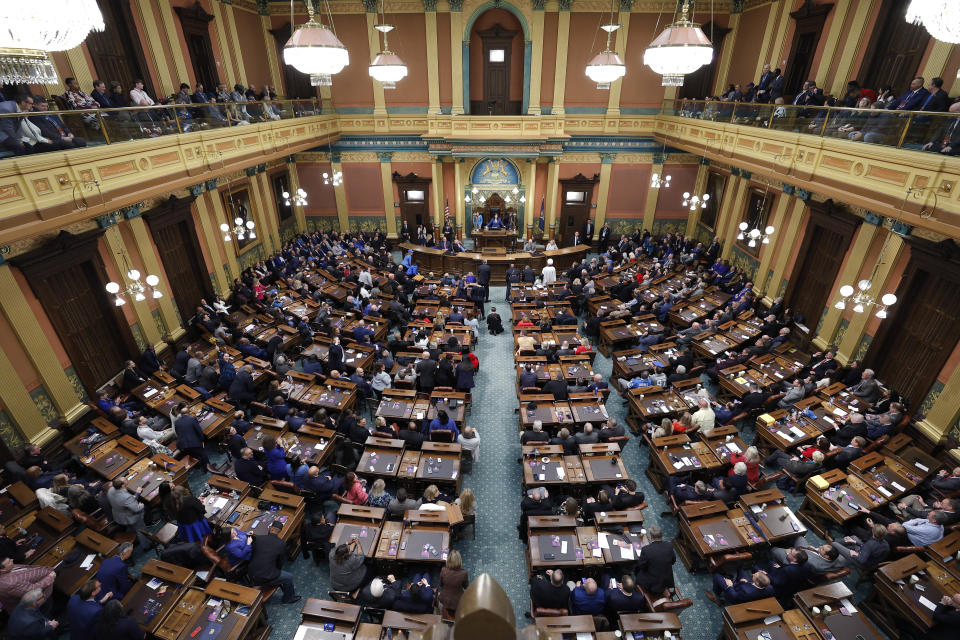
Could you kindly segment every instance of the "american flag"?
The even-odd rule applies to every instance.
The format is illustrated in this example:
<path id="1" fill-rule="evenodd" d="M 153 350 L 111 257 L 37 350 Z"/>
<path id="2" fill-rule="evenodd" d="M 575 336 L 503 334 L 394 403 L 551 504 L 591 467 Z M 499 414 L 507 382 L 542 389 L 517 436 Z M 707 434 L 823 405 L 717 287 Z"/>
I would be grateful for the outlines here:
<path id="1" fill-rule="evenodd" d="M 445 205 L 444 216 L 445 220 L 449 218 L 450 217 L 449 198 L 446 198 Z"/>

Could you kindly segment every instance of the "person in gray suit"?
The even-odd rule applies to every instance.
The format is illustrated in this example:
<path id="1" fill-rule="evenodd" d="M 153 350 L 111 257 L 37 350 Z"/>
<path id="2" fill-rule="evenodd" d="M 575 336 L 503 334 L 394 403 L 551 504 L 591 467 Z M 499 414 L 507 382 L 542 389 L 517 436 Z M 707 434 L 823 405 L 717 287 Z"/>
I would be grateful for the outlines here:
<path id="1" fill-rule="evenodd" d="M 797 551 L 802 550 L 806 552 L 807 556 L 806 566 L 816 575 L 821 575 L 831 572 L 837 571 L 846 566 L 846 560 L 830 543 L 814 547 L 802 543 L 791 549 L 773 548 L 770 553 L 773 560 L 783 566 L 794 562 L 791 558 Z"/>
<path id="2" fill-rule="evenodd" d="M 136 492 L 132 493 L 127 489 L 126 484 L 123 478 L 118 477 L 112 481 L 112 485 L 108 490 L 107 494 L 114 520 L 127 530 L 137 532 L 137 544 L 142 548 L 149 544 L 138 530 L 145 529 L 144 514 L 144 502 L 140 500 L 142 490 L 138 488 Z"/>
<path id="3" fill-rule="evenodd" d="M 881 394 L 881 388 L 879 382 L 875 379 L 875 375 L 873 369 L 865 369 L 861 375 L 861 381 L 849 389 L 849 393 L 859 398 L 865 402 L 871 405 L 875 404 L 879 399 Z"/>

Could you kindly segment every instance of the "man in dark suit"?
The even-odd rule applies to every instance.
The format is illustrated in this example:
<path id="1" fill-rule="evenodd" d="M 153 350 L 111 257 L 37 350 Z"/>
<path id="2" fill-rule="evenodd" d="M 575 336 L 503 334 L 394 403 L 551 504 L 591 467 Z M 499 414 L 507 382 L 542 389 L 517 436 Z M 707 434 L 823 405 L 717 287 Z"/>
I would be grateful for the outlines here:
<path id="1" fill-rule="evenodd" d="M 813 355 L 809 367 L 810 373 L 815 380 L 824 377 L 827 372 L 837 368 L 838 364 L 835 358 L 835 354 L 831 349 L 824 353 L 818 352 Z"/>
<path id="2" fill-rule="evenodd" d="M 252 448 L 244 447 L 241 451 L 241 457 L 234 459 L 234 473 L 237 478 L 253 486 L 261 486 L 269 479 L 269 475 L 263 463 L 254 460 Z"/>
<path id="3" fill-rule="evenodd" d="M 335 335 L 328 350 L 327 364 L 326 362 L 327 375 L 334 370 L 343 372 L 343 362 L 345 355 L 344 349 L 340 343 L 340 338 Z"/>
<path id="4" fill-rule="evenodd" d="M 10 614 L 7 630 L 7 636 L 12 640 L 55 640 L 60 634 L 57 630 L 60 622 L 47 618 L 39 609 L 45 601 L 43 593 L 40 589 L 34 589 L 25 593 L 18 604 Z"/>
<path id="5" fill-rule="evenodd" d="M 526 363 L 519 377 L 520 384 L 520 388 L 537 387 L 537 375 L 530 363 Z"/>
<path id="6" fill-rule="evenodd" d="M 524 268 L 522 275 L 522 281 L 526 284 L 533 284 L 536 279 L 536 275 L 530 264 L 527 264 Z"/>
<path id="7" fill-rule="evenodd" d="M 599 232 L 598 238 L 599 244 L 599 253 L 606 253 L 607 249 L 610 239 L 611 231 L 608 223 L 605 221 Z"/>
<path id="8" fill-rule="evenodd" d="M 115 599 L 122 600 L 133 585 L 129 572 L 128 562 L 132 554 L 134 547 L 133 543 L 125 542 L 118 547 L 117 555 L 104 559 L 96 575 L 96 579 L 101 583 L 103 590 L 112 593 Z"/>
<path id="9" fill-rule="evenodd" d="M 505 273 L 506 285 L 506 300 L 510 301 L 511 286 L 517 284 L 521 281 L 521 272 L 512 262 Z"/>
<path id="10" fill-rule="evenodd" d="M 29 116 L 30 121 L 37 125 L 42 135 L 63 149 L 85 147 L 87 143 L 85 139 L 74 135 L 58 116 L 48 112 L 49 105 L 46 99 L 41 96 L 34 96 L 34 110 L 38 115 Z"/>
<path id="11" fill-rule="evenodd" d="M 486 259 L 484 259 L 477 269 L 477 282 L 483 288 L 484 302 L 489 302 L 489 286 L 491 273 L 491 269 Z"/>
<path id="12" fill-rule="evenodd" d="M 580 232 L 578 231 L 576 232 L 575 232 L 574 236 L 571 242 L 571 246 L 575 247 L 583 244 L 583 240 L 581 239 Z"/>
<path id="13" fill-rule="evenodd" d="M 420 391 L 431 392 L 436 383 L 437 362 L 431 358 L 429 351 L 424 351 L 421 355 L 421 360 L 416 364 L 415 369 L 417 376 L 418 388 Z"/>
<path id="14" fill-rule="evenodd" d="M 777 68 L 773 70 L 774 76 L 770 86 L 770 101 L 771 103 L 775 102 L 777 98 L 782 98 L 785 86 L 785 78 L 782 74 L 781 69 Z"/>
<path id="15" fill-rule="evenodd" d="M 606 588 L 605 595 L 606 613 L 615 617 L 622 612 L 637 612 L 646 610 L 646 605 L 644 597 L 636 588 L 636 583 L 633 577 L 625 573 L 621 578 L 620 582 L 616 582 L 614 578 L 608 577 L 603 581 Z"/>
<path id="16" fill-rule="evenodd" d="M 933 77 L 927 88 L 929 94 L 921 106 L 920 110 L 931 112 L 946 112 L 950 104 L 949 94 L 942 89 L 943 83 L 943 79 L 939 77 Z"/>
<path id="17" fill-rule="evenodd" d="M 555 400 L 568 400 L 568 387 L 561 371 L 557 373 L 554 378 L 550 380 L 543 386 L 543 394 L 552 394 Z"/>
<path id="18" fill-rule="evenodd" d="M 938 152 L 943 154 L 952 156 L 960 154 L 960 116 L 954 115 L 954 117 L 946 118 L 941 118 L 943 122 L 934 134 L 929 142 L 924 145 L 922 149 L 925 151 Z M 960 114 L 960 100 L 949 106 L 949 112 L 952 114 Z"/>
<path id="19" fill-rule="evenodd" d="M 810 573 L 807 563 L 807 552 L 801 549 L 791 549 L 787 554 L 788 564 L 771 563 L 766 572 L 769 578 L 775 595 L 785 601 L 791 599 L 795 593 L 806 586 Z"/>
<path id="20" fill-rule="evenodd" d="M 742 411 L 749 412 L 760 409 L 765 405 L 766 401 L 771 394 L 761 391 L 759 386 L 755 383 L 750 383 L 749 392 L 742 397 L 741 404 Z"/>
<path id="21" fill-rule="evenodd" d="M 930 94 L 924 87 L 924 78 L 919 76 L 913 79 L 908 90 L 895 100 L 890 102 L 886 108 L 889 110 L 914 111 L 920 110 L 922 106 L 926 103 Z"/>
<path id="22" fill-rule="evenodd" d="M 707 597 L 715 603 L 728 605 L 745 603 L 773 596 L 774 594 L 770 579 L 764 572 L 760 571 L 755 572 L 751 575 L 741 569 L 735 580 L 726 577 L 719 573 L 713 574 L 714 582 L 713 591 L 706 591 Z"/>
<path id="23" fill-rule="evenodd" d="M 300 601 L 302 597 L 296 594 L 292 574 L 282 569 L 284 558 L 286 554 L 286 544 L 277 536 L 284 526 L 278 520 L 274 520 L 269 527 L 267 535 L 263 535 L 253 538 L 253 547 L 247 573 L 254 586 L 279 586 L 283 592 L 282 604 L 290 604 Z"/>
<path id="24" fill-rule="evenodd" d="M 756 85 L 756 97 L 755 101 L 759 103 L 769 103 L 771 100 L 769 91 L 774 78 L 774 74 L 771 70 L 770 64 L 767 63 L 763 65 L 760 79 Z"/>
<path id="25" fill-rule="evenodd" d="M 960 624 L 960 592 L 952 595 L 945 595 L 941 598 L 932 615 L 932 618 L 935 624 L 932 628 L 925 636 L 928 640 L 951 640 L 956 637 L 957 629 Z"/>
<path id="26" fill-rule="evenodd" d="M 865 437 L 867 432 L 867 428 L 863 414 L 852 413 L 844 425 L 839 427 L 835 433 L 829 436 L 830 443 L 838 447 L 844 447 L 849 445 L 855 436 Z"/>
<path id="27" fill-rule="evenodd" d="M 77 592 L 71 596 L 67 604 L 66 615 L 70 628 L 70 640 L 92 640 L 97 636 L 95 630 L 103 608 L 103 604 L 114 594 L 107 593 L 101 598 L 97 599 L 101 592 L 101 585 L 97 580 L 92 579 L 83 584 Z"/>
<path id="28" fill-rule="evenodd" d="M 855 436 L 851 441 L 849 445 L 840 448 L 840 452 L 833 457 L 828 459 L 827 467 L 831 469 L 838 468 L 842 468 L 850 462 L 860 457 L 863 453 L 863 448 L 866 444 L 865 438 L 861 436 Z"/>
<path id="29" fill-rule="evenodd" d="M 673 566 L 677 560 L 671 543 L 663 541 L 662 530 L 658 525 L 651 525 L 648 532 L 651 542 L 642 548 L 636 564 L 636 579 L 638 584 L 648 591 L 656 598 L 666 590 L 674 586 Z"/>
<path id="30" fill-rule="evenodd" d="M 565 581 L 562 571 L 558 569 L 545 571 L 545 575 L 537 575 L 531 580 L 530 593 L 531 602 L 534 608 L 543 608 L 567 610 L 569 605 L 570 590 Z"/>
<path id="31" fill-rule="evenodd" d="M 203 464 L 206 469 L 212 473 L 217 471 L 210 463 L 204 447 L 205 436 L 196 417 L 187 411 L 186 403 L 182 402 L 175 409 L 180 415 L 173 424 L 177 434 L 177 447 L 180 451 L 197 459 Z"/>
<path id="32" fill-rule="evenodd" d="M 594 223 L 592 219 L 588 218 L 586 222 L 584 232 L 582 235 L 584 242 L 588 244 L 592 243 L 593 237 L 595 230 Z"/>
<path id="33" fill-rule="evenodd" d="M 249 365 L 244 365 L 237 373 L 228 390 L 228 396 L 240 406 L 245 406 L 254 400 L 254 388 L 252 376 L 252 367 Z"/>

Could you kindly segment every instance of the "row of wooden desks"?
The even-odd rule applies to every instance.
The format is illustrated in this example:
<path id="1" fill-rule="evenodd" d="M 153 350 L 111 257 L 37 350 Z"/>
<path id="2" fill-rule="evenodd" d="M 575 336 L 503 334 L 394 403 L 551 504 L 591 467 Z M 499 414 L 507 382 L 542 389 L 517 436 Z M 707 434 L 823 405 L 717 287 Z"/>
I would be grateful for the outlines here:
<path id="1" fill-rule="evenodd" d="M 424 442 L 419 451 L 405 449 L 404 440 L 369 436 L 365 444 L 364 451 L 356 467 L 356 473 L 361 476 L 397 480 L 404 484 L 413 484 L 418 482 L 426 484 L 452 485 L 459 494 L 462 479 L 460 469 L 462 449 L 458 443 Z"/>
<path id="2" fill-rule="evenodd" d="M 399 389 L 385 389 L 376 411 L 376 416 L 382 417 L 389 422 L 399 421 L 406 422 L 412 420 L 416 421 L 431 420 L 437 417 L 438 411 L 443 410 L 461 428 L 465 419 L 465 413 L 470 397 L 469 393 L 450 390 L 434 390 L 430 395 L 420 394 L 413 390 Z"/>
<path id="3" fill-rule="evenodd" d="M 665 327 L 651 313 L 640 316 L 628 317 L 630 321 L 623 319 L 606 320 L 600 323 L 598 349 L 608 357 L 611 352 L 629 347 L 640 339 L 649 335 L 663 335 L 666 331 Z M 603 310 L 603 305 L 599 308 Z"/>
<path id="4" fill-rule="evenodd" d="M 551 640 L 581 638 L 584 634 L 599 640 L 612 640 L 622 638 L 633 640 L 648 638 L 666 637 L 663 632 L 670 632 L 672 638 L 682 640 L 682 625 L 676 613 L 648 613 L 626 614 L 619 614 L 618 631 L 596 632 L 593 615 L 581 615 L 557 616 L 552 617 L 542 616 L 535 619 L 535 623 Z"/>
<path id="5" fill-rule="evenodd" d="M 310 634 L 317 631 L 342 635 L 353 640 L 385 640 L 391 637 L 401 637 L 394 634 L 400 631 L 421 633 L 441 621 L 440 615 L 430 614 L 412 614 L 386 610 L 380 624 L 360 621 L 362 610 L 360 605 L 310 598 L 305 601 L 301 611 L 301 623 L 294 636 L 294 640 L 304 640 L 342 637 L 334 635 L 327 636 Z"/>
<path id="6" fill-rule="evenodd" d="M 563 567 L 595 567 L 636 562 L 641 548 L 649 542 L 644 532 L 635 530 L 643 523 L 642 513 L 638 510 L 598 514 L 595 525 L 577 527 L 576 520 L 571 516 L 531 516 L 527 518 L 528 540 L 528 574 L 550 568 Z"/>
<path id="7" fill-rule="evenodd" d="M 956 555 L 942 556 L 943 548 L 936 552 L 929 547 L 923 555 L 912 554 L 894 561 L 882 564 L 875 573 L 874 590 L 863 606 L 884 631 L 892 637 L 902 632 L 903 627 L 910 626 L 922 633 L 930 630 L 935 625 L 931 615 L 943 596 L 960 593 L 960 572 L 957 565 Z M 955 548 L 960 548 L 960 535 L 954 533 L 951 545 Z"/>
<path id="8" fill-rule="evenodd" d="M 593 445 L 580 445 L 580 455 L 564 455 L 562 445 L 543 444 L 522 445 L 523 470 L 524 486 L 528 488 L 535 486 L 578 486 L 604 484 L 616 484 L 630 477 L 621 459 L 619 445 L 615 443 L 600 443 Z"/>
<path id="9" fill-rule="evenodd" d="M 444 510 L 407 510 L 402 521 L 386 520 L 386 511 L 382 508 L 348 505 L 341 505 L 338 511 L 338 520 L 331 534 L 330 541 L 333 545 L 345 544 L 351 540 L 357 541 L 366 557 L 380 561 L 439 566 L 446 562 L 450 547 L 450 526 L 464 520 L 458 506 L 449 503 Z"/>
<path id="10" fill-rule="evenodd" d="M 603 398 L 591 392 L 569 394 L 569 400 L 562 401 L 554 400 L 554 396 L 548 394 L 522 393 L 519 398 L 519 432 L 531 428 L 534 422 L 540 420 L 546 433 L 555 433 L 565 426 L 572 430 L 589 422 L 598 430 L 609 417 Z"/>
<path id="11" fill-rule="evenodd" d="M 717 475 L 729 466 L 729 459 L 732 454 L 744 455 L 747 445 L 739 436 L 735 427 L 725 426 L 715 428 L 710 437 L 699 441 L 693 441 L 685 434 L 677 434 L 649 440 L 648 462 L 646 474 L 658 491 L 664 490 L 668 485 L 671 476 L 692 474 L 700 478 L 708 480 Z"/>
<path id="12" fill-rule="evenodd" d="M 693 571 L 703 567 L 715 568 L 721 565 L 724 556 L 774 546 L 790 546 L 798 536 L 803 536 L 807 530 L 786 504 L 783 494 L 777 489 L 769 489 L 742 495 L 733 509 L 728 509 L 724 503 L 718 500 L 685 504 L 680 508 L 678 534 L 674 541 L 674 546 L 688 570 Z"/>

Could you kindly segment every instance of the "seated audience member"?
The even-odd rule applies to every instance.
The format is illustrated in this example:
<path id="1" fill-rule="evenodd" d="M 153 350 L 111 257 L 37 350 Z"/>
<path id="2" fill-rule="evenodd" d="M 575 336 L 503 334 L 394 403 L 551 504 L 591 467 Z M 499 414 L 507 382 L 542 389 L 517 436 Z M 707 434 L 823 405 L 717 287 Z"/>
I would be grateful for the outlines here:
<path id="1" fill-rule="evenodd" d="M 785 565 L 791 562 L 790 555 L 798 551 L 805 551 L 807 559 L 805 564 L 811 574 L 820 575 L 837 571 L 846 566 L 845 558 L 830 544 L 828 543 L 817 547 L 813 547 L 805 545 L 797 546 L 791 549 L 785 549 L 777 547 L 772 547 L 770 552 L 773 560 L 781 565 Z"/>
<path id="2" fill-rule="evenodd" d="M 429 582 L 429 573 L 424 573 L 415 575 L 410 585 L 400 593 L 394 604 L 394 609 L 405 613 L 420 614 L 430 613 L 433 611 L 434 591 Z"/>
<path id="3" fill-rule="evenodd" d="M 62 149 L 85 147 L 87 143 L 85 139 L 74 135 L 60 117 L 53 113 L 49 112 L 49 102 L 41 96 L 34 96 L 34 111 L 38 114 L 29 118 L 39 129 L 40 134 L 51 141 L 55 147 Z"/>
<path id="4" fill-rule="evenodd" d="M 386 609 L 392 609 L 402 589 L 402 584 L 391 574 L 382 579 L 378 577 L 373 579 L 369 584 L 362 588 L 358 597 L 358 601 L 362 606 Z"/>
<path id="5" fill-rule="evenodd" d="M 888 528 L 881 524 L 872 524 L 870 528 L 870 537 L 865 541 L 857 536 L 846 536 L 841 540 L 832 543 L 832 547 L 838 551 L 845 561 L 862 570 L 871 570 L 890 555 L 890 545 L 887 540 Z"/>
<path id="6" fill-rule="evenodd" d="M 234 460 L 234 468 L 235 476 L 240 480 L 254 486 L 262 486 L 269 478 L 269 474 L 264 463 L 255 460 L 252 449 L 248 447 L 244 447 L 241 452 L 241 457 Z"/>
<path id="7" fill-rule="evenodd" d="M 706 592 L 707 597 L 715 603 L 726 605 L 740 604 L 774 596 L 774 591 L 769 577 L 763 571 L 756 571 L 751 574 L 742 568 L 733 579 L 726 577 L 719 572 L 713 574 L 713 590 Z"/>
<path id="8" fill-rule="evenodd" d="M 637 612 L 646 610 L 646 602 L 643 595 L 636 587 L 636 582 L 630 574 L 624 574 L 618 583 L 613 577 L 608 579 L 605 593 L 606 611 L 608 615 L 616 616 L 623 612 Z"/>
<path id="9" fill-rule="evenodd" d="M 531 581 L 530 596 L 533 607 L 538 608 L 568 610 L 570 598 L 570 589 L 565 581 L 563 572 L 559 569 L 548 570 L 543 574 L 536 574 Z"/>
<path id="10" fill-rule="evenodd" d="M 543 431 L 542 422 L 539 420 L 535 420 L 529 430 L 525 430 L 521 436 L 521 444 L 524 445 L 539 442 L 548 442 L 550 438 L 548 434 Z"/>
<path id="11" fill-rule="evenodd" d="M 571 593 L 570 600 L 570 610 L 572 615 L 599 615 L 603 614 L 606 604 L 605 591 L 599 587 L 593 578 L 588 578 L 583 581 L 578 583 Z"/>
<path id="12" fill-rule="evenodd" d="M 330 580 L 331 588 L 339 591 L 352 592 L 358 589 L 366 583 L 369 572 L 369 568 L 365 566 L 365 556 L 358 539 L 352 537 L 347 543 L 339 545 L 330 551 L 329 556 Z"/>

